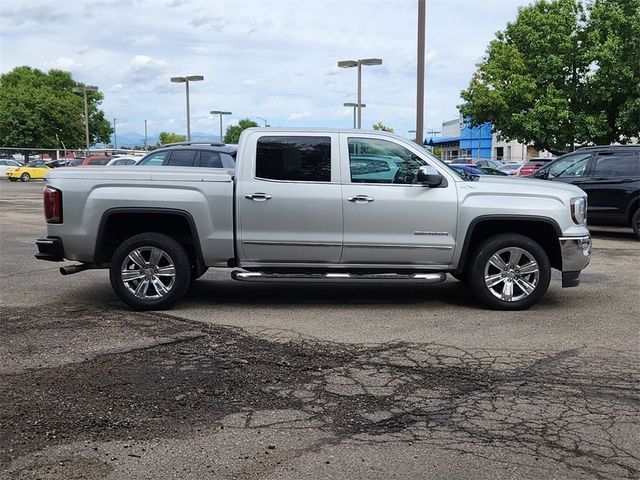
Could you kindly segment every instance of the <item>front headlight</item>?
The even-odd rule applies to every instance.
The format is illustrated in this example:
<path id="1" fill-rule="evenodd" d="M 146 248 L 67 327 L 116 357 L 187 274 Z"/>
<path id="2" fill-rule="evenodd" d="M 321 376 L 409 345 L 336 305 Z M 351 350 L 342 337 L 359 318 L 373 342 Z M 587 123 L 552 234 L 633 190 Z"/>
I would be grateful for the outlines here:
<path id="1" fill-rule="evenodd" d="M 586 197 L 579 197 L 571 199 L 570 203 L 571 207 L 571 215 L 574 222 L 579 225 L 586 225 L 586 220 L 587 202 Z"/>

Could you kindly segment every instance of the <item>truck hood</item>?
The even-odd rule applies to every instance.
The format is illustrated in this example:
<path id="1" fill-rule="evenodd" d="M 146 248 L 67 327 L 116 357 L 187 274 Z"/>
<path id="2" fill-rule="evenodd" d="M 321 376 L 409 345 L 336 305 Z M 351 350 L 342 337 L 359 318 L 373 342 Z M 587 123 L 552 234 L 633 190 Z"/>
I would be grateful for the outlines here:
<path id="1" fill-rule="evenodd" d="M 510 177 L 484 175 L 479 177 L 477 181 L 471 182 L 463 182 L 460 187 L 464 190 L 467 185 L 478 186 L 472 190 L 491 192 L 499 192 L 519 194 L 534 195 L 538 194 L 543 196 L 554 195 L 577 197 L 586 196 L 585 192 L 577 186 L 570 184 L 545 180 L 508 176 Z"/>
<path id="2" fill-rule="evenodd" d="M 57 168 L 47 173 L 46 180 L 59 178 L 72 179 L 90 179 L 104 181 L 132 180 L 151 181 L 200 182 L 230 182 L 235 171 L 221 168 L 167 167 L 124 166 L 120 167 L 69 167 Z"/>

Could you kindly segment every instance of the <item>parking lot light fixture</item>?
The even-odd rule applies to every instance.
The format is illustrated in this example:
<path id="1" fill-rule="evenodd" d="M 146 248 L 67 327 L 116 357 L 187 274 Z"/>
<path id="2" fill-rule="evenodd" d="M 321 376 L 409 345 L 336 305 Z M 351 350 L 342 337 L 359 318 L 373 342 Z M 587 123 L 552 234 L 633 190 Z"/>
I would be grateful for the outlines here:
<path id="1" fill-rule="evenodd" d="M 220 121 L 220 141 L 223 142 L 223 136 L 222 119 L 223 115 L 231 115 L 232 113 L 233 112 L 225 111 L 214 110 L 209 112 L 214 115 L 219 115 Z"/>
<path id="2" fill-rule="evenodd" d="M 264 127 L 268 127 L 269 126 L 266 118 L 261 117 L 257 116 L 259 117 L 255 117 L 258 118 L 260 121 L 261 119 L 264 123 Z"/>
<path id="3" fill-rule="evenodd" d="M 346 107 L 353 107 L 353 127 L 355 130 L 356 126 L 356 114 L 357 108 L 359 104 L 357 103 L 348 102 L 343 104 Z M 366 104 L 360 104 L 361 109 L 362 108 L 366 108 Z"/>
<path id="4" fill-rule="evenodd" d="M 190 115 L 189 92 L 189 83 L 195 81 L 200 81 L 204 80 L 204 76 L 200 75 L 189 75 L 191 76 L 175 77 L 171 77 L 170 80 L 173 83 L 185 83 L 186 93 L 186 111 L 187 133 L 187 141 L 191 141 L 190 130 Z"/>
<path id="5" fill-rule="evenodd" d="M 89 127 L 88 102 L 87 95 L 87 91 L 98 91 L 98 86 L 85 85 L 87 86 L 75 87 L 72 90 L 73 92 L 83 94 L 84 100 L 84 108 L 85 126 L 86 146 L 87 152 L 90 146 Z"/>
<path id="6" fill-rule="evenodd" d="M 361 110 L 362 106 L 361 89 L 361 75 L 362 65 L 372 66 L 375 65 L 382 65 L 382 59 L 376 58 L 366 58 L 368 59 L 349 60 L 339 61 L 337 64 L 339 68 L 348 68 L 357 67 L 358 71 L 357 96 L 357 128 L 361 128 Z"/>

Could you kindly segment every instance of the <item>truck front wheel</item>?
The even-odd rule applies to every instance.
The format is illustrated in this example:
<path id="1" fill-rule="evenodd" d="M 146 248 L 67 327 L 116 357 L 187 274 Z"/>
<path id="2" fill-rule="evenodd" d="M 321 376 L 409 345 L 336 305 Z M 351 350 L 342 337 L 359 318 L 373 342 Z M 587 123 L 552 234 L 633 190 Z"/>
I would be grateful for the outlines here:
<path id="1" fill-rule="evenodd" d="M 110 280 L 115 293 L 128 305 L 139 310 L 160 310 L 168 308 L 182 297 L 190 284 L 191 266 L 188 255 L 183 247 L 175 240 L 167 235 L 149 232 L 136 235 L 123 242 L 115 251 L 110 263 Z"/>
<path id="2" fill-rule="evenodd" d="M 538 243 L 525 236 L 517 234 L 502 234 L 487 239 L 479 246 L 469 272 L 469 282 L 479 300 L 492 309 L 503 310 L 518 310 L 527 309 L 539 301 L 546 292 L 550 283 L 551 269 L 550 262 L 546 253 Z"/>

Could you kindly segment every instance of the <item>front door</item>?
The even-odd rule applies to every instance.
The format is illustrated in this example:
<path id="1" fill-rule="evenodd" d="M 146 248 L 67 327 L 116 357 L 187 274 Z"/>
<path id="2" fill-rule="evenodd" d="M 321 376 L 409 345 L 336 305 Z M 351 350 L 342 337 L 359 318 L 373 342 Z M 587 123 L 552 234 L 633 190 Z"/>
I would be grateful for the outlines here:
<path id="1" fill-rule="evenodd" d="M 342 215 L 341 188 L 339 174 L 339 159 L 336 134 L 268 135 L 258 132 L 249 135 L 244 143 L 244 152 L 239 152 L 244 161 L 236 199 L 238 234 L 237 247 L 239 251 L 242 265 L 257 264 L 269 264 L 275 266 L 285 266 L 295 264 L 335 264 L 339 262 L 342 246 Z"/>
<path id="2" fill-rule="evenodd" d="M 417 183 L 418 168 L 423 165 L 437 165 L 435 160 L 432 164 L 416 152 L 390 139 L 381 139 L 362 135 L 341 134 L 343 189 L 344 239 L 341 263 L 353 265 L 380 265 L 404 267 L 429 266 L 446 266 L 451 262 L 455 245 L 457 217 L 457 192 L 452 178 L 447 186 L 432 188 Z"/>

